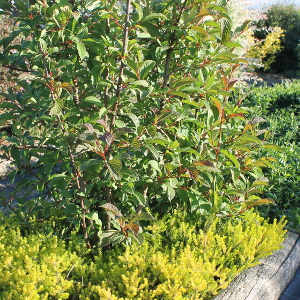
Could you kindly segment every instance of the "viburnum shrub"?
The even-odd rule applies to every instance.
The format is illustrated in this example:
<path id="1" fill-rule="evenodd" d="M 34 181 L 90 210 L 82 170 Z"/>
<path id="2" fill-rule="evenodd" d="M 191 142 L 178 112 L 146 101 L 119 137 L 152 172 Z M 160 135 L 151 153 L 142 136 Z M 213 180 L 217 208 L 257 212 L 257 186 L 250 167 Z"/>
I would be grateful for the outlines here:
<path id="1" fill-rule="evenodd" d="M 52 214 L 44 207 L 59 207 L 67 217 L 65 221 L 66 233 L 70 227 L 79 229 L 89 248 L 110 243 L 114 244 L 132 238 L 141 240 L 139 220 L 153 220 L 150 211 L 160 216 L 179 208 L 198 214 L 208 221 L 217 216 L 235 216 L 255 205 L 273 202 L 257 196 L 268 181 L 263 175 L 262 167 L 272 166 L 273 157 L 254 158 L 254 154 L 262 148 L 274 147 L 266 141 L 270 132 L 258 130 L 263 118 L 246 119 L 247 109 L 241 105 L 241 100 L 229 104 L 230 91 L 235 83 L 234 72 L 242 61 L 233 50 L 241 45 L 234 40 L 246 29 L 247 22 L 232 32 L 226 1 L 174 0 L 108 1 L 102 0 L 26 0 L 24 1 L 0 1 L 1 14 L 7 14 L 17 22 L 18 28 L 9 36 L 0 41 L 3 48 L 1 63 L 22 73 L 14 78 L 19 87 L 18 93 L 6 93 L 6 100 L 0 107 L 7 110 L 0 117 L 1 123 L 11 122 L 12 136 L 6 138 L 11 146 L 2 146 L 3 156 L 14 161 L 18 169 L 11 176 L 12 180 L 17 171 L 30 175 L 17 184 L 18 188 L 25 187 L 39 191 L 41 196 L 27 202 L 12 193 L 10 199 L 3 197 L 4 204 L 17 212 L 23 223 L 34 213 Z M 19 44 L 12 43 L 18 37 L 22 38 Z M 13 205 L 13 200 L 18 202 L 18 212 Z M 31 162 L 34 157 L 36 162 L 34 171 Z M 110 214 L 107 218 L 104 208 Z"/>

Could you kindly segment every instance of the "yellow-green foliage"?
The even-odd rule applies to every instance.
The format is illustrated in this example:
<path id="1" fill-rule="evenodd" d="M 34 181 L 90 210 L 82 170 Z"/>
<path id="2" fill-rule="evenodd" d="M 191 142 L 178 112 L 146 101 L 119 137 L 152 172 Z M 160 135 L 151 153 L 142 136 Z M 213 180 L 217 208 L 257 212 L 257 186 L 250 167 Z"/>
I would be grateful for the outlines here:
<path id="1" fill-rule="evenodd" d="M 166 300 L 171 299 L 209 299 L 221 289 L 226 288 L 231 280 L 239 273 L 245 269 L 257 264 L 259 259 L 268 255 L 280 248 L 285 232 L 285 221 L 276 222 L 269 224 L 256 213 L 249 211 L 240 219 L 215 219 L 204 232 L 202 222 L 190 220 L 187 214 L 179 212 L 155 222 L 148 230 L 150 233 L 146 235 L 146 242 L 142 245 L 133 245 L 124 251 L 120 247 L 96 257 L 94 263 L 88 260 L 84 261 L 76 254 L 72 253 L 60 239 L 52 235 L 34 234 L 22 236 L 18 229 L 9 228 L 10 221 L 1 216 L 0 235 L 0 300 L 39 300 L 50 299 L 97 300 L 101 299 L 120 300 L 133 299 L 137 300 L 160 299 Z M 81 256 L 81 248 L 74 247 L 75 240 L 68 247 L 77 250 Z"/>
<path id="2" fill-rule="evenodd" d="M 255 45 L 251 46 L 247 53 L 246 57 L 258 59 L 261 64 L 263 61 L 263 67 L 265 71 L 269 69 L 271 65 L 275 60 L 275 54 L 282 48 L 281 45 L 281 37 L 285 35 L 283 34 L 284 30 L 282 28 L 275 26 L 268 34 L 265 40 L 261 40 L 257 42 L 256 43 L 253 36 L 249 37 L 254 41 L 251 43 Z"/>
<path id="3" fill-rule="evenodd" d="M 142 246 L 135 245 L 127 248 L 124 254 L 113 253 L 106 259 L 98 257 L 94 264 L 90 264 L 90 276 L 85 277 L 87 287 L 82 290 L 80 299 L 88 300 L 97 299 L 113 299 L 117 300 L 134 299 L 138 300 L 157 299 L 209 299 L 221 289 L 226 288 L 231 280 L 239 273 L 245 269 L 257 264 L 259 259 L 266 256 L 279 249 L 284 237 L 284 221 L 276 222 L 269 224 L 258 215 L 252 212 L 247 212 L 242 220 L 227 220 L 222 223 L 216 219 L 206 232 L 197 228 L 197 221 L 193 224 L 187 221 L 183 214 L 177 213 L 171 217 L 157 222 L 151 229 L 153 233 Z"/>
<path id="4" fill-rule="evenodd" d="M 31 300 L 54 299 L 68 299 L 73 282 L 66 275 L 81 261 L 76 255 L 65 249 L 65 244 L 55 236 L 31 235 L 26 237 L 22 237 L 18 229 L 7 229 L 5 225 L 0 225 L 0 300 Z"/>

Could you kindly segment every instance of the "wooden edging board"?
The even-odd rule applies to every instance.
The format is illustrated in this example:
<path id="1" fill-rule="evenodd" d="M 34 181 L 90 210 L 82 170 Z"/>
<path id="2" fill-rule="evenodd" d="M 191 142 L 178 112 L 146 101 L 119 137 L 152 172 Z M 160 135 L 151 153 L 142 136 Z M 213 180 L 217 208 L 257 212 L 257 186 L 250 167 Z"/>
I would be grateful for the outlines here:
<path id="1" fill-rule="evenodd" d="M 273 254 L 261 260 L 261 264 L 248 269 L 237 276 L 230 284 L 227 289 L 220 292 L 217 296 L 212 299 L 217 300 L 278 300 L 281 294 L 294 277 L 300 265 L 300 239 L 299 235 L 293 232 L 288 232 L 287 236 L 283 243 L 284 248 L 277 251 Z"/>

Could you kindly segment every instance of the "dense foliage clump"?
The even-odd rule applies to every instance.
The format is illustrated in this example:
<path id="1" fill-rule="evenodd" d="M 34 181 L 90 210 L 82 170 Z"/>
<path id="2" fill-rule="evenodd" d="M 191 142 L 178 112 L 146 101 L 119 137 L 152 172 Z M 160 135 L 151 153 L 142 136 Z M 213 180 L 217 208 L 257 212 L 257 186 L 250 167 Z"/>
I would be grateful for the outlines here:
<path id="1" fill-rule="evenodd" d="M 124 2 L 55 0 L 57 1 L 30 1 L 1 3 L 0 8 L 17 22 L 19 28 L 0 41 L 3 46 L 2 64 L 24 71 L 14 79 L 20 88 L 17 92 L 5 93 L 6 101 L 0 105 L 6 112 L 0 115 L 0 123 L 12 122 L 11 136 L 6 138 L 9 146 L 2 147 L 4 158 L 14 161 L 17 167 L 11 178 L 18 172 L 31 175 L 20 182 L 15 192 L 2 199 L 5 206 L 14 211 L 13 200 L 18 204 L 20 222 L 24 223 L 33 214 L 47 217 L 56 206 L 67 215 L 65 235 L 75 229 L 84 239 L 88 248 L 93 249 L 107 244 L 142 239 L 140 221 L 153 219 L 149 213 L 157 213 L 161 217 L 179 207 L 184 207 L 190 214 L 199 213 L 203 219 L 212 219 L 218 216 L 237 216 L 251 207 L 261 204 L 273 203 L 272 199 L 261 198 L 258 193 L 268 184 L 261 167 L 272 166 L 274 159 L 270 157 L 255 158 L 255 154 L 265 148 L 277 148 L 266 141 L 271 132 L 259 130 L 260 118 L 247 119 L 248 108 L 240 106 L 240 101 L 229 103 L 230 91 L 237 81 L 234 74 L 243 60 L 233 51 L 240 46 L 235 40 L 247 27 L 248 21 L 233 31 L 226 1 L 130 1 Z M 17 189 L 28 186 L 28 194 L 36 189 L 41 196 L 29 201 L 16 197 Z M 31 163 L 34 158 L 38 172 L 34 171 Z M 104 208 L 110 213 L 107 219 Z"/>
<path id="2" fill-rule="evenodd" d="M 282 44 L 281 50 L 276 53 L 273 61 L 270 66 L 272 71 L 278 73 L 285 74 L 292 77 L 296 75 L 297 71 L 299 71 L 299 47 L 298 47 L 300 36 L 300 10 L 294 5 L 284 5 L 286 4 L 277 3 L 272 5 L 266 10 L 264 18 L 256 22 L 255 21 L 256 28 L 254 35 L 258 40 L 265 40 L 271 28 L 279 27 L 284 30 L 284 34 L 281 38 Z"/>
<path id="3" fill-rule="evenodd" d="M 298 80 L 281 84 L 277 84 L 272 87 L 256 87 L 251 89 L 244 100 L 245 105 L 253 107 L 253 115 L 261 115 L 266 120 L 261 126 L 267 128 L 274 133 L 271 138 L 272 142 L 280 146 L 281 151 L 266 150 L 262 155 L 270 155 L 277 159 L 276 168 L 270 169 L 265 169 L 265 175 L 270 179 L 269 186 L 264 193 L 266 197 L 270 197 L 276 201 L 277 205 L 272 207 L 260 207 L 260 211 L 266 216 L 273 218 L 279 218 L 283 215 L 286 215 L 289 221 L 289 228 L 300 231 L 300 213 L 299 209 L 300 197 L 299 185 L 300 175 L 300 150 L 299 145 L 300 137 L 299 133 L 300 121 L 300 113 L 299 109 L 300 99 L 300 87 Z"/>
<path id="4" fill-rule="evenodd" d="M 137 244 L 128 247 L 124 251 L 119 248 L 95 257 L 94 262 L 80 258 L 80 251 L 72 252 L 77 246 L 71 242 L 66 244 L 53 235 L 31 234 L 22 237 L 18 229 L 6 227 L 13 221 L 1 217 L 1 221 L 6 224 L 0 227 L 0 247 L 1 251 L 0 260 L 0 299 L 10 300 L 17 299 L 23 300 L 28 299 L 141 299 L 209 299 L 221 289 L 225 288 L 234 277 L 243 270 L 257 264 L 260 259 L 279 249 L 285 233 L 285 221 L 276 222 L 269 224 L 253 211 L 249 211 L 243 215 L 241 219 L 228 219 L 221 222 L 216 219 L 209 226 L 203 227 L 204 223 L 197 220 L 192 221 L 186 213 L 176 211 L 173 216 L 167 216 L 147 229 L 149 233 L 145 237 L 145 243 L 141 246 Z"/>

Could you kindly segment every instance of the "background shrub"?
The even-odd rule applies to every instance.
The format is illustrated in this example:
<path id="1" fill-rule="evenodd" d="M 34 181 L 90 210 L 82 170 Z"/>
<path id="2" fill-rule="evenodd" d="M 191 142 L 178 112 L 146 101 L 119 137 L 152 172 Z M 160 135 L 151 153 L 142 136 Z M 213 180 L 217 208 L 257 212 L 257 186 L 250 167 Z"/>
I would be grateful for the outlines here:
<path id="1" fill-rule="evenodd" d="M 299 57 L 297 47 L 299 42 L 300 36 L 300 12 L 298 8 L 294 5 L 287 5 L 278 3 L 270 5 L 265 13 L 266 18 L 260 20 L 256 22 L 255 21 L 256 29 L 254 32 L 255 37 L 260 40 L 265 39 L 268 34 L 268 28 L 281 27 L 284 31 L 284 36 L 280 39 L 282 39 L 282 49 L 275 54 L 275 61 L 271 65 L 271 70 L 272 72 L 295 76 L 297 71 L 299 67 Z"/>
<path id="2" fill-rule="evenodd" d="M 264 170 L 266 175 L 270 181 L 270 188 L 266 188 L 264 192 L 265 197 L 269 197 L 275 200 L 277 204 L 276 206 L 260 207 L 260 211 L 266 216 L 274 218 L 286 215 L 289 221 L 289 228 L 293 228 L 300 231 L 300 216 L 299 212 L 300 196 L 299 186 L 300 174 L 300 146 L 299 148 L 300 135 L 299 131 L 300 125 L 300 85 L 298 80 L 282 84 L 277 84 L 272 87 L 263 87 L 251 88 L 243 103 L 253 108 L 252 117 L 257 116 L 261 116 L 266 120 L 261 124 L 261 128 L 267 128 L 273 133 L 270 139 L 273 143 L 280 146 L 281 151 L 265 150 L 264 156 L 271 155 L 278 160 L 274 168 Z"/>

